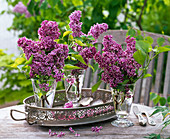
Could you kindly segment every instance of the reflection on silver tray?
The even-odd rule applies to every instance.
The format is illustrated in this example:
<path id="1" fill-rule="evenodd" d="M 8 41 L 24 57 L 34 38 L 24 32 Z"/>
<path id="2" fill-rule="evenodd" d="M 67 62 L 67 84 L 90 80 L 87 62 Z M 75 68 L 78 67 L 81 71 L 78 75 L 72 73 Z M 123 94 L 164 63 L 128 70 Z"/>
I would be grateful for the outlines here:
<path id="1" fill-rule="evenodd" d="M 107 120 L 113 118 L 115 118 L 115 114 L 113 105 L 111 92 L 108 90 L 98 89 L 96 92 L 92 93 L 90 88 L 83 88 L 82 91 L 82 100 L 83 98 L 92 97 L 94 101 L 95 100 L 100 100 L 104 102 L 105 103 L 97 105 L 84 107 L 68 108 L 63 108 L 64 103 L 67 102 L 65 95 L 65 90 L 61 90 L 56 92 L 54 106 L 53 108 L 46 108 L 38 107 L 34 106 L 34 98 L 33 96 L 29 97 L 24 100 L 26 116 L 26 119 L 29 124 L 37 124 L 43 126 L 64 126 L 79 125 L 97 122 Z"/>

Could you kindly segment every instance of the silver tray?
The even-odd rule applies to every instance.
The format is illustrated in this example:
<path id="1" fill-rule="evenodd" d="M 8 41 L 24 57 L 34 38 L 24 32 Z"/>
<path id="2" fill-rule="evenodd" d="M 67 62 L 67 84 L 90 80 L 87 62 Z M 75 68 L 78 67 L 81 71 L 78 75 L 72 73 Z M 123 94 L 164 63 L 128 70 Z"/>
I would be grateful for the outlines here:
<path id="1" fill-rule="evenodd" d="M 93 123 L 102 121 L 107 120 L 112 118 L 116 118 L 112 100 L 112 96 L 110 90 L 98 89 L 96 92 L 92 93 L 90 88 L 83 88 L 82 90 L 81 99 L 88 97 L 92 97 L 95 100 L 101 99 L 105 103 L 101 104 L 92 106 L 83 107 L 69 108 L 63 108 L 63 106 L 67 101 L 66 97 L 65 90 L 56 91 L 54 104 L 52 108 L 46 108 L 38 107 L 34 105 L 34 96 L 31 96 L 25 99 L 24 100 L 23 102 L 25 106 L 25 112 L 20 111 L 13 109 L 11 109 L 11 114 L 10 112 L 12 119 L 13 119 L 17 121 L 22 120 L 26 120 L 30 125 L 35 124 L 42 126 L 66 126 L 79 125 Z M 23 119 L 18 119 L 13 116 L 13 111 L 18 112 L 25 114 L 25 118 Z"/>

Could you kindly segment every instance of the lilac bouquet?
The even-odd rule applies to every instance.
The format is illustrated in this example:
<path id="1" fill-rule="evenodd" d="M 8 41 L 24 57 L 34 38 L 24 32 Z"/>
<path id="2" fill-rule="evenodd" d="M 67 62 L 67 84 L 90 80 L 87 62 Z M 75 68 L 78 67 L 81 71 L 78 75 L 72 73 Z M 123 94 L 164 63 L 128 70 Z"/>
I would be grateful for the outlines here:
<path id="1" fill-rule="evenodd" d="M 53 21 L 48 21 L 46 20 L 42 22 L 41 27 L 38 31 L 39 39 L 39 41 L 35 41 L 28 39 L 24 37 L 19 39 L 18 42 L 18 46 L 22 48 L 24 53 L 27 60 L 31 59 L 31 63 L 27 64 L 30 66 L 30 78 L 41 79 L 46 80 L 50 79 L 54 79 L 57 81 L 61 81 L 61 79 L 63 76 L 62 70 L 64 66 L 64 61 L 68 56 L 68 45 L 63 44 L 59 44 L 54 41 L 56 39 L 58 39 L 60 34 L 59 31 L 57 23 Z"/>
<path id="2" fill-rule="evenodd" d="M 63 71 L 64 68 L 65 75 L 67 78 L 67 73 L 72 77 L 65 79 L 69 85 L 67 93 L 72 86 L 76 86 L 76 90 L 81 90 L 82 82 L 81 84 L 79 78 L 84 76 L 81 76 L 88 67 L 94 68 L 89 64 L 89 60 L 93 58 L 96 53 L 96 49 L 94 46 L 99 35 L 106 31 L 108 29 L 108 25 L 104 23 L 92 26 L 88 34 L 84 34 L 81 30 L 82 22 L 80 22 L 81 15 L 81 11 L 75 11 L 69 16 L 70 22 L 68 26 L 66 31 L 62 35 L 59 31 L 58 24 L 54 21 L 48 21 L 46 20 L 42 22 L 41 26 L 38 31 L 39 39 L 38 41 L 34 41 L 23 37 L 18 40 L 18 46 L 22 48 L 25 55 L 26 60 L 21 62 L 17 65 L 20 69 L 29 68 L 30 72 L 29 73 L 29 78 L 34 79 L 38 80 L 35 85 L 35 80 L 33 81 L 33 85 L 34 91 L 38 91 L 38 97 L 44 97 L 47 101 L 47 97 L 46 93 L 51 90 L 50 89 L 53 83 L 46 82 L 49 80 L 53 79 L 57 82 L 62 80 L 64 74 Z"/>
<path id="3" fill-rule="evenodd" d="M 64 66 L 65 74 L 65 83 L 66 95 L 68 100 L 73 102 L 73 106 L 80 98 L 81 90 L 83 85 L 84 71 L 89 67 L 94 68 L 89 64 L 89 60 L 93 58 L 96 53 L 96 49 L 94 45 L 95 44 L 98 37 L 104 32 L 108 29 L 108 25 L 105 23 L 93 25 L 88 33 L 89 34 L 84 34 L 81 30 L 82 22 L 80 22 L 81 15 L 81 11 L 75 11 L 69 16 L 70 22 L 68 28 L 67 26 L 67 31 L 63 33 L 63 37 L 61 39 L 57 39 L 56 41 L 68 44 L 69 50 L 68 57 L 65 61 L 65 68 Z"/>
<path id="4" fill-rule="evenodd" d="M 140 64 L 136 62 L 133 56 L 133 54 L 137 51 L 135 47 L 135 42 L 136 44 L 135 38 L 128 36 L 125 41 L 127 45 L 126 50 L 123 50 L 122 46 L 113 40 L 111 35 L 106 35 L 103 40 L 103 46 L 104 46 L 102 55 L 101 53 L 99 52 L 95 54 L 94 58 L 99 65 L 99 69 L 100 67 L 102 69 L 101 80 L 102 80 L 106 83 L 110 84 L 110 87 L 113 88 L 121 88 L 121 85 L 124 84 L 133 84 L 136 80 L 138 77 L 138 71 L 141 66 Z"/>
<path id="5" fill-rule="evenodd" d="M 68 44 L 69 50 L 69 55 L 66 61 L 65 62 L 70 65 L 68 65 L 64 68 L 70 69 L 87 69 L 89 65 L 88 65 L 90 58 L 91 60 L 96 53 L 96 49 L 93 44 L 95 44 L 95 43 L 97 39 L 102 33 L 107 31 L 108 27 L 107 23 L 97 24 L 91 27 L 90 32 L 89 30 L 88 34 L 84 34 L 81 30 L 82 22 L 80 22 L 81 15 L 81 11 L 74 11 L 69 17 L 70 20 L 69 27 L 68 27 L 66 32 L 64 32 L 63 37 L 62 39 L 59 39 L 56 41 L 60 42 L 60 41 Z M 64 41 L 66 35 L 68 35 L 67 40 L 68 41 Z M 78 70 L 76 70 L 77 73 Z"/>
<path id="6" fill-rule="evenodd" d="M 92 92 L 96 91 L 102 81 L 109 84 L 112 89 L 116 89 L 123 92 L 128 95 L 129 90 L 132 89 L 136 81 L 141 78 L 151 77 L 152 75 L 151 74 L 147 74 L 147 70 L 150 63 L 153 59 L 161 53 L 163 52 L 170 51 L 170 49 L 168 45 L 163 46 L 164 40 L 165 42 L 164 38 L 158 38 L 157 41 L 158 45 L 154 48 L 152 48 L 152 44 L 154 41 L 152 37 L 148 36 L 142 36 L 140 31 L 139 30 L 137 31 L 133 29 L 129 29 L 127 33 L 127 36 L 125 40 L 126 46 L 126 48 L 124 48 L 114 40 L 111 35 L 108 35 L 104 36 L 103 40 L 103 44 L 104 48 L 102 49 L 102 53 L 101 55 L 99 51 L 95 54 L 94 58 L 98 65 L 101 70 L 99 74 L 99 80 L 92 88 Z M 141 72 L 140 76 L 139 74 L 139 69 Z M 132 88 L 131 88 L 127 86 L 132 86 Z"/>
<path id="7" fill-rule="evenodd" d="M 31 78 L 33 83 L 33 89 L 36 94 L 35 99 L 36 100 L 38 104 L 36 105 L 41 106 L 43 106 L 52 107 L 53 100 L 55 95 L 56 83 L 62 79 L 64 74 L 62 71 L 64 64 L 65 59 L 68 57 L 68 45 L 64 44 L 60 44 L 54 41 L 54 40 L 59 38 L 60 34 L 58 27 L 58 24 L 54 21 L 48 21 L 46 20 L 42 22 L 41 26 L 38 31 L 39 39 L 38 41 L 34 41 L 26 38 L 27 37 L 20 38 L 18 41 L 18 46 L 22 48 L 25 55 L 25 57 L 27 61 L 22 65 L 22 69 L 27 66 L 28 67 L 29 65 L 29 78 Z M 42 99 L 43 100 L 42 104 L 38 101 Z M 51 94 L 53 94 L 51 98 L 50 97 Z M 46 103 L 43 101 L 46 100 Z"/>
<path id="8" fill-rule="evenodd" d="M 127 127 L 135 125 L 130 121 L 131 120 L 126 119 L 130 111 L 133 99 L 135 82 L 139 79 L 142 78 L 151 77 L 152 75 L 151 74 L 147 74 L 147 70 L 149 65 L 152 60 L 162 52 L 170 51 L 170 47 L 168 46 L 162 46 L 164 41 L 164 39 L 159 37 L 157 41 L 158 45 L 154 48 L 152 48 L 152 44 L 154 41 L 150 36 L 144 37 L 140 34 L 140 31 L 138 31 L 138 35 L 136 37 L 136 31 L 132 29 L 128 31 L 127 36 L 125 40 L 126 44 L 126 49 L 124 50 L 121 45 L 114 41 L 111 35 L 108 35 L 104 36 L 103 43 L 104 48 L 102 50 L 102 54 L 99 53 L 101 52 L 96 53 L 94 57 L 95 60 L 98 64 L 101 69 L 99 81 L 92 87 L 92 92 L 96 91 L 102 80 L 110 85 L 112 91 L 114 107 L 116 113 L 118 117 L 118 119 L 111 122 L 112 125 L 118 127 Z M 141 70 L 141 74 L 140 75 L 138 74 L 139 70 Z M 134 37 L 129 36 L 132 34 Z"/>

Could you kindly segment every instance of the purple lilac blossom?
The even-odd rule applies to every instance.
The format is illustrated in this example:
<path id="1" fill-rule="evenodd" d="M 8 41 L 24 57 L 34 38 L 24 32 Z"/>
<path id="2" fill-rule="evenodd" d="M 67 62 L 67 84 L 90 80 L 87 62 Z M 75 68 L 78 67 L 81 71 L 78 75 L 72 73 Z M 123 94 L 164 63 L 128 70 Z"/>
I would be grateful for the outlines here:
<path id="1" fill-rule="evenodd" d="M 106 31 L 108 29 L 108 25 L 106 23 L 98 24 L 94 25 L 89 32 L 89 34 L 88 35 L 84 34 L 81 30 L 81 27 L 82 23 L 80 21 L 81 15 L 81 11 L 74 11 L 69 17 L 70 21 L 69 25 L 73 32 L 73 34 L 72 32 L 73 37 L 82 37 L 80 36 L 85 35 L 85 36 L 92 35 L 96 40 L 99 36 L 99 35 Z M 83 58 L 86 64 L 88 64 L 89 60 L 92 59 L 96 52 L 96 48 L 94 47 L 89 47 L 89 48 L 87 47 L 83 48 L 83 47 L 77 44 L 76 45 L 75 43 L 76 47 L 74 46 L 71 48 L 75 51 L 79 52 L 79 53 Z M 87 69 L 88 67 L 88 66 L 80 62 L 75 66 L 81 67 L 83 69 Z M 73 72 L 77 72 L 79 70 L 73 70 Z"/>
<path id="2" fill-rule="evenodd" d="M 28 10 L 26 10 L 25 15 L 26 19 L 27 18 L 31 17 L 31 15 Z"/>
<path id="3" fill-rule="evenodd" d="M 66 81 L 71 85 L 73 85 L 75 81 L 75 78 L 67 78 Z"/>
<path id="4" fill-rule="evenodd" d="M 42 91 L 48 92 L 50 90 L 51 86 L 48 85 L 50 84 L 44 83 L 40 84 L 39 83 L 39 87 L 43 90 Z"/>
<path id="5" fill-rule="evenodd" d="M 90 48 L 86 47 L 85 48 L 81 50 L 79 54 L 81 55 L 86 63 L 87 65 L 89 61 L 89 60 L 93 58 L 93 57 L 96 53 L 96 48 L 94 47 L 88 47 Z M 88 67 L 88 66 L 80 62 L 77 64 L 75 65 L 84 69 L 87 69 Z"/>
<path id="6" fill-rule="evenodd" d="M 96 23 L 98 24 L 94 25 L 91 27 L 89 33 L 88 31 L 88 35 L 92 35 L 95 39 L 94 44 L 96 42 L 98 38 L 102 33 L 107 31 L 108 27 L 109 26 L 105 23 L 100 24 Z"/>
<path id="7" fill-rule="evenodd" d="M 79 21 L 81 17 L 81 11 L 77 10 L 79 11 L 75 11 L 72 13 L 71 14 L 69 17 L 70 21 L 69 25 L 73 32 L 72 35 L 74 37 L 79 37 L 84 34 L 82 32 L 81 30 L 82 22 L 79 22 Z"/>
<path id="8" fill-rule="evenodd" d="M 71 100 L 70 102 L 66 103 L 65 102 L 64 108 L 72 108 L 73 106 L 73 104 Z"/>
<path id="9" fill-rule="evenodd" d="M 18 2 L 18 4 L 16 4 L 13 10 L 13 12 L 20 13 L 21 14 L 25 14 L 26 19 L 27 18 L 31 16 L 31 15 L 27 9 L 27 8 L 22 2 Z"/>
<path id="10" fill-rule="evenodd" d="M 61 137 L 65 135 L 65 133 L 64 132 L 60 132 L 57 136 L 57 137 Z"/>
<path id="11" fill-rule="evenodd" d="M 27 11 L 27 7 L 21 2 L 18 2 L 18 4 L 16 4 L 13 10 L 13 12 L 20 13 L 22 14 L 26 12 Z"/>
<path id="12" fill-rule="evenodd" d="M 99 65 L 100 68 L 103 69 L 102 77 L 101 80 L 103 80 L 105 82 L 110 84 L 110 87 L 114 88 L 117 87 L 118 84 L 123 82 L 126 79 L 134 78 L 137 77 L 137 73 L 135 72 L 142 66 L 136 62 L 133 57 L 134 52 L 136 51 L 135 44 L 136 42 L 134 38 L 127 37 L 125 42 L 127 43 L 127 48 L 124 52 L 120 44 L 117 43 L 113 40 L 111 35 L 106 35 L 104 38 L 103 43 L 104 47 L 103 49 L 104 53 L 100 54 L 100 52 L 96 53 L 94 57 L 94 58 Z"/>
<path id="13" fill-rule="evenodd" d="M 75 132 L 72 128 L 71 126 L 69 129 L 70 132 L 75 133 Z"/>
<path id="14" fill-rule="evenodd" d="M 54 40 L 59 38 L 59 36 L 61 33 L 60 34 L 57 22 L 53 21 L 49 21 L 45 20 L 41 23 L 41 26 L 38 31 L 39 39 L 42 40 L 46 40 L 50 39 Z"/>
<path id="15" fill-rule="evenodd" d="M 45 77 L 52 77 L 57 80 L 56 81 L 56 82 L 61 81 L 61 78 L 63 78 L 63 73 L 60 71 L 63 69 L 64 65 L 64 60 L 67 58 L 69 49 L 68 50 L 68 45 L 60 44 L 56 44 L 58 43 L 54 42 L 54 39 L 58 38 L 60 34 L 58 31 L 59 31 L 57 23 L 53 21 L 45 21 L 47 20 L 43 21 L 41 25 L 42 25 L 40 29 L 39 28 L 40 41 L 36 41 L 30 40 L 25 37 L 19 39 L 18 42 L 18 46 L 22 48 L 28 61 L 32 54 L 33 56 L 32 64 L 29 64 L 30 68 L 31 66 L 30 73 L 30 78 L 35 78 L 39 76 Z"/>
<path id="16" fill-rule="evenodd" d="M 51 129 L 49 129 L 49 136 L 51 136 Z"/>
<path id="17" fill-rule="evenodd" d="M 99 127 L 95 126 L 97 127 L 92 127 L 91 130 L 93 132 L 97 132 L 98 134 L 103 127 L 101 126 Z"/>

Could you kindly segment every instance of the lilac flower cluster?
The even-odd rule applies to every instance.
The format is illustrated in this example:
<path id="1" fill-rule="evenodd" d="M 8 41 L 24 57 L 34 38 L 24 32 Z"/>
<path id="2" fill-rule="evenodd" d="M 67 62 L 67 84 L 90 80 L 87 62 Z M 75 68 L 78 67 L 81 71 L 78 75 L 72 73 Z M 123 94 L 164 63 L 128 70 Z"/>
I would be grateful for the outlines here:
<path id="1" fill-rule="evenodd" d="M 92 35 L 95 39 L 95 42 L 93 43 L 95 43 L 100 35 L 101 34 L 104 32 L 106 32 L 108 28 L 108 25 L 105 23 L 99 24 L 97 23 L 96 25 L 92 26 L 89 32 L 88 31 L 88 35 Z"/>
<path id="2" fill-rule="evenodd" d="M 64 65 L 64 60 L 67 58 L 69 49 L 68 50 L 68 45 L 60 44 L 56 44 L 58 43 L 54 42 L 54 39 L 58 38 L 60 34 L 58 31 L 59 31 L 57 23 L 53 21 L 48 21 L 46 20 L 42 22 L 41 27 L 38 32 L 39 33 L 40 41 L 36 41 L 30 40 L 24 37 L 19 39 L 18 42 L 18 46 L 22 48 L 25 54 L 27 61 L 33 54 L 33 59 L 31 64 L 28 65 L 31 67 L 30 72 L 30 78 L 39 78 L 44 79 L 52 77 L 53 78 L 57 81 L 55 82 L 61 81 L 61 78 L 63 78 L 63 73 L 60 71 L 63 69 Z M 41 84 L 40 87 L 46 91 L 48 85 L 47 84 L 45 88 L 45 84 Z"/>
<path id="3" fill-rule="evenodd" d="M 89 35 L 84 34 L 81 30 L 81 25 L 83 24 L 79 21 L 81 17 L 81 11 L 75 11 L 68 17 L 70 18 L 70 22 L 69 25 L 73 32 L 73 34 L 72 32 L 73 37 L 81 37 L 82 35 L 86 36 L 91 35 L 96 39 L 100 36 L 99 35 L 106 31 L 108 29 L 108 25 L 106 23 L 98 24 L 97 24 L 92 27 L 91 28 L 88 34 Z M 76 45 L 72 47 L 73 50 L 79 52 L 79 53 L 83 58 L 86 63 L 87 65 L 89 61 L 89 60 L 93 58 L 93 57 L 96 53 L 96 48 L 94 47 L 84 47 L 77 44 L 74 44 Z M 79 63 L 75 65 L 84 69 L 87 69 L 88 67 L 88 66 L 80 62 Z M 76 71 L 76 72 L 79 70 L 75 70 L 72 72 Z"/>
<path id="4" fill-rule="evenodd" d="M 96 53 L 95 57 L 94 58 L 99 65 L 100 68 L 103 69 L 102 78 L 103 81 L 110 84 L 110 87 L 114 88 L 118 86 L 117 85 L 127 79 L 131 79 L 137 77 L 137 72 L 141 65 L 139 64 L 134 60 L 133 55 L 136 50 L 135 45 L 136 42 L 134 38 L 127 37 L 125 42 L 127 43 L 127 47 L 125 51 L 124 52 L 120 44 L 117 43 L 113 40 L 111 35 L 106 35 L 104 38 L 103 43 L 104 47 L 102 55 L 101 56 L 100 52 Z M 130 83 L 132 82 L 127 82 Z"/>
<path id="5" fill-rule="evenodd" d="M 58 134 L 55 132 L 52 133 L 51 129 L 49 129 L 49 136 L 54 136 Z"/>
<path id="6" fill-rule="evenodd" d="M 79 54 L 81 55 L 86 63 L 87 65 L 89 61 L 89 60 L 93 58 L 93 57 L 96 53 L 96 48 L 94 47 L 88 47 L 90 48 L 86 47 L 85 48 L 81 50 Z M 87 69 L 88 67 L 88 66 L 80 62 L 77 64 L 75 65 L 84 69 Z"/>
<path id="7" fill-rule="evenodd" d="M 64 132 L 61 132 L 58 134 L 55 132 L 52 133 L 51 129 L 49 129 L 49 136 L 53 136 L 57 135 L 57 137 L 61 137 L 66 135 L 65 134 Z M 96 132 L 99 133 L 102 128 L 103 130 L 103 127 L 101 126 L 99 127 L 95 126 L 97 127 L 92 127 L 91 130 L 92 132 Z M 70 127 L 69 130 L 71 133 L 75 133 L 76 138 L 77 137 L 80 137 L 80 134 L 75 132 L 76 131 L 72 129 L 74 128 Z"/>
<path id="8" fill-rule="evenodd" d="M 52 44 L 50 43 L 54 41 L 52 40 L 58 39 L 61 33 L 59 31 L 58 24 L 54 21 L 50 21 L 44 20 L 41 24 L 41 26 L 38 31 L 39 39 L 49 43 Z"/>
<path id="9" fill-rule="evenodd" d="M 18 2 L 18 4 L 16 4 L 13 10 L 13 12 L 20 13 L 21 14 L 25 14 L 26 19 L 27 18 L 31 16 L 31 15 L 27 9 L 27 8 L 22 2 Z"/>
<path id="10" fill-rule="evenodd" d="M 76 131 L 71 128 L 73 127 L 70 127 L 69 130 L 71 133 L 75 133 L 75 136 L 78 137 L 81 135 L 79 134 L 74 132 Z"/>
<path id="11" fill-rule="evenodd" d="M 58 134 L 55 132 L 52 133 L 51 129 L 49 129 L 49 136 L 53 136 L 57 135 L 55 136 L 60 137 L 65 136 L 65 133 L 63 132 L 61 132 Z"/>
<path id="12" fill-rule="evenodd" d="M 93 132 L 97 132 L 98 134 L 103 127 L 101 126 L 99 127 L 95 126 L 97 127 L 92 127 L 91 130 Z"/>
<path id="13" fill-rule="evenodd" d="M 66 81 L 71 85 L 73 85 L 76 79 L 74 78 L 67 78 Z"/>
<path id="14" fill-rule="evenodd" d="M 48 92 L 51 87 L 51 86 L 48 85 L 50 84 L 44 83 L 40 84 L 39 83 L 39 87 L 43 90 L 42 91 Z"/>
<path id="15" fill-rule="evenodd" d="M 73 106 L 73 104 L 71 100 L 70 102 L 66 103 L 65 102 L 64 108 L 72 108 Z"/>
<path id="16" fill-rule="evenodd" d="M 64 132 L 61 132 L 56 136 L 59 137 L 65 136 L 65 133 Z"/>
<path id="17" fill-rule="evenodd" d="M 81 17 L 81 11 L 77 10 L 79 11 L 75 11 L 72 13 L 71 14 L 69 17 L 70 21 L 69 25 L 73 32 L 72 35 L 74 37 L 79 37 L 84 34 L 82 32 L 81 30 L 82 22 L 79 22 L 79 21 Z"/>

